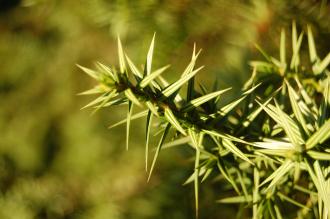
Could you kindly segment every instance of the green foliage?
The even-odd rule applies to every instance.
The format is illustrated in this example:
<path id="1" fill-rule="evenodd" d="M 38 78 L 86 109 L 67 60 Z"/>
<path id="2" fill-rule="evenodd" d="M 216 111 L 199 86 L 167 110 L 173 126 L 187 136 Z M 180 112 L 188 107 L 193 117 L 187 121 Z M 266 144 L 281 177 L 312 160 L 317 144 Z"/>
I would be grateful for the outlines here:
<path id="1" fill-rule="evenodd" d="M 151 72 L 161 68 L 164 63 L 171 63 L 171 68 L 158 77 L 163 86 L 163 77 L 172 82 L 185 68 L 186 60 L 190 59 L 191 49 L 194 41 L 205 51 L 197 60 L 207 67 L 196 76 L 196 85 L 203 96 L 210 93 L 216 75 L 218 80 L 216 86 L 219 90 L 232 86 L 232 90 L 210 101 L 218 101 L 221 114 L 227 114 L 236 103 L 242 105 L 249 96 L 240 96 L 238 91 L 250 71 L 246 66 L 247 60 L 257 56 L 252 43 L 257 42 L 270 54 L 278 55 L 277 46 L 280 41 L 280 28 L 285 26 L 285 33 L 291 33 L 288 27 L 294 18 L 298 28 L 309 23 L 315 37 L 315 49 L 320 57 L 325 57 L 329 48 L 330 19 L 328 19 L 330 1 L 322 0 L 266 0 L 241 1 L 213 0 L 194 1 L 182 0 L 87 0 L 68 1 L 54 0 L 6 0 L 0 6 L 0 98 L 2 102 L 0 106 L 0 219 L 19 218 L 94 218 L 98 219 L 143 218 L 169 218 L 173 219 L 194 218 L 194 172 L 200 171 L 199 199 L 200 218 L 234 218 L 233 214 L 240 212 L 238 218 L 249 218 L 245 206 L 220 204 L 212 204 L 213 200 L 238 195 L 228 190 L 233 188 L 245 195 L 239 172 L 226 172 L 225 165 L 215 158 L 201 164 L 201 171 L 193 169 L 195 150 L 191 143 L 185 147 L 191 136 L 173 139 L 173 128 L 169 133 L 163 145 L 149 184 L 145 183 L 148 174 L 143 174 L 144 168 L 143 155 L 146 124 L 143 120 L 148 114 L 149 109 L 157 113 L 152 104 L 147 101 L 148 107 L 141 119 L 130 123 L 129 153 L 125 151 L 126 123 L 110 131 L 105 128 L 110 121 L 112 126 L 121 118 L 126 116 L 128 105 L 108 109 L 101 107 L 93 109 L 97 114 L 90 116 L 88 110 L 78 111 L 90 97 L 82 96 L 77 98 L 76 94 L 93 83 L 87 76 L 81 76 L 81 71 L 72 64 L 77 63 L 88 67 L 96 57 L 102 63 L 97 63 L 97 71 L 103 71 L 117 59 L 116 36 L 121 35 L 123 47 L 143 76 L 142 67 L 146 58 L 143 51 L 147 52 L 153 32 L 157 32 L 157 42 L 154 49 Z M 158 119 L 152 115 L 149 136 L 148 173 L 158 141 L 154 131 Z M 311 149 L 307 154 L 318 159 L 328 159 L 328 155 Z M 87 93 L 101 94 L 108 88 L 97 85 Z M 303 52 L 299 61 L 306 64 L 309 59 L 308 53 Z M 178 92 L 188 101 L 195 99 L 185 95 L 185 86 Z M 308 51 L 305 34 L 300 49 Z M 243 124 L 248 124 L 259 111 L 255 111 Z M 182 146 L 177 147 L 176 151 L 162 149 L 174 147 L 181 142 Z M 134 106 L 133 119 L 140 108 Z M 187 182 L 188 186 L 181 187 L 180 182 Z M 222 149 L 222 156 L 231 151 Z M 194 83 L 190 79 L 187 90 Z M 292 39 L 286 38 L 286 43 L 290 44 Z M 130 70 L 130 64 L 127 60 L 126 68 Z M 285 219 L 289 211 L 282 212 Z M 231 98 L 236 102 L 228 103 Z M 206 136 L 205 141 L 211 140 Z M 223 175 L 217 173 L 223 171 Z"/>
<path id="2" fill-rule="evenodd" d="M 307 30 L 310 63 L 306 62 L 299 49 L 305 43 L 303 31 L 298 37 L 295 23 L 292 25 L 292 46 L 291 59 L 286 40 L 286 35 L 283 29 L 280 34 L 279 59 L 271 56 L 259 48 L 266 60 L 262 61 L 254 61 L 250 63 L 253 70 L 252 75 L 243 88 L 241 97 L 226 104 L 219 102 L 220 96 L 229 89 L 217 90 L 206 93 L 203 86 L 197 87 L 195 81 L 196 74 L 202 71 L 202 67 L 196 67 L 196 60 L 199 54 L 194 47 L 191 60 L 177 81 L 169 83 L 161 76 L 166 74 L 167 67 L 152 71 L 152 64 L 154 45 L 153 37 L 143 70 L 136 67 L 122 49 L 121 42 L 118 38 L 119 69 L 106 67 L 95 70 L 80 68 L 99 82 L 97 91 L 101 95 L 87 105 L 96 109 L 117 105 L 128 105 L 127 122 L 127 143 L 130 133 L 129 128 L 131 119 L 147 116 L 146 131 L 146 167 L 147 171 L 151 125 L 155 124 L 161 136 L 155 151 L 149 174 L 149 181 L 159 155 L 167 138 L 174 144 L 184 144 L 195 150 L 195 163 L 193 173 L 186 183 L 194 182 L 195 192 L 196 217 L 198 214 L 199 184 L 209 178 L 217 176 L 226 180 L 231 188 L 239 194 L 218 200 L 221 203 L 235 203 L 242 207 L 251 209 L 252 218 L 282 218 L 285 213 L 289 211 L 298 218 L 330 218 L 330 169 L 329 165 L 330 157 L 329 139 L 330 135 L 330 74 L 327 68 L 330 63 L 330 53 L 323 58 L 317 54 L 314 38 L 310 26 Z M 133 105 L 148 109 L 133 115 Z M 94 89 L 86 93 L 96 93 Z M 188 83 L 187 90 L 182 89 Z M 212 172 L 218 172 L 215 176 Z"/>

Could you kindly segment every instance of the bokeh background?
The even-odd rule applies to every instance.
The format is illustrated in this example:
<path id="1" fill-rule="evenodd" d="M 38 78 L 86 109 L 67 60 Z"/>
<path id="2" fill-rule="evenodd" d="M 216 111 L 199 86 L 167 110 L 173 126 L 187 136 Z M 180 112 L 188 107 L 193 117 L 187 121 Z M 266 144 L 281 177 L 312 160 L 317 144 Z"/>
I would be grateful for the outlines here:
<path id="1" fill-rule="evenodd" d="M 279 57 L 278 47 L 280 31 L 282 27 L 290 34 L 291 22 L 296 19 L 299 31 L 305 29 L 308 23 L 312 26 L 321 58 L 330 50 L 330 4 L 325 0 L 230 0 L 21 0 L 0 0 L 0 219 L 7 219 L 88 219 L 145 219 L 152 218 L 177 219 L 194 218 L 194 196 L 192 186 L 181 185 L 193 170 L 192 151 L 184 148 L 170 149 L 163 151 L 151 181 L 147 184 L 144 166 L 144 121 L 134 122 L 129 152 L 125 150 L 125 129 L 121 126 L 108 131 L 107 126 L 125 117 L 126 109 L 118 107 L 104 109 L 91 116 L 91 110 L 79 110 L 92 98 L 75 95 L 93 86 L 94 82 L 79 70 L 75 64 L 92 67 L 94 61 L 117 66 L 116 36 L 120 35 L 126 51 L 138 65 L 143 64 L 152 35 L 156 31 L 156 44 L 154 62 L 155 68 L 170 63 L 172 67 L 165 76 L 174 81 L 189 61 L 194 41 L 203 51 L 197 64 L 206 66 L 197 79 L 209 87 L 216 79 L 220 88 L 234 87 L 233 97 L 250 73 L 249 60 L 261 58 L 253 44 L 260 45 L 273 56 Z M 222 185 L 214 179 L 203 183 L 201 194 L 201 218 L 235 218 L 236 207 L 216 204 L 216 200 L 223 195 Z"/>

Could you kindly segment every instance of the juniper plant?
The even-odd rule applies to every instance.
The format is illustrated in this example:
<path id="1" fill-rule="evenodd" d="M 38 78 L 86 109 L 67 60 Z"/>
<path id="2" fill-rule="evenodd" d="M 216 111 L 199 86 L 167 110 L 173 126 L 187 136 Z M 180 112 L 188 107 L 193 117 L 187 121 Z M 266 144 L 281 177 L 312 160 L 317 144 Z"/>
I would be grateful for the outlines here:
<path id="1" fill-rule="evenodd" d="M 98 82 L 97 86 L 81 94 L 97 94 L 101 95 L 84 107 L 94 107 L 94 111 L 114 105 L 128 105 L 127 117 L 111 127 L 126 123 L 126 148 L 130 134 L 130 122 L 135 119 L 146 117 L 146 151 L 145 155 L 146 169 L 149 173 L 148 181 L 155 167 L 158 156 L 163 148 L 178 145 L 186 145 L 195 151 L 195 162 L 192 174 L 185 183 L 194 183 L 195 192 L 196 216 L 198 212 L 199 185 L 214 173 L 218 173 L 238 195 L 217 200 L 218 202 L 237 204 L 241 209 L 249 207 L 253 218 L 283 218 L 283 213 L 289 209 L 298 218 L 330 218 L 330 140 L 330 76 L 327 67 L 330 63 L 330 52 L 323 60 L 317 54 L 311 28 L 307 27 L 307 38 L 303 31 L 298 35 L 296 26 L 293 22 L 292 33 L 292 52 L 287 51 L 285 31 L 280 32 L 279 59 L 272 57 L 257 46 L 263 55 L 265 61 L 251 61 L 252 75 L 245 84 L 239 98 L 219 107 L 221 97 L 229 88 L 207 92 L 207 89 L 195 82 L 195 76 L 204 67 L 196 67 L 196 60 L 201 52 L 194 47 L 191 60 L 177 81 L 169 83 L 162 77 L 169 65 L 152 71 L 152 65 L 155 37 L 152 40 L 143 69 L 138 68 L 124 52 L 119 38 L 118 41 L 119 68 L 109 67 L 97 62 L 94 70 L 79 66 L 85 72 Z M 158 123 L 160 138 L 150 166 L 148 157 L 151 126 L 154 122 Z M 310 62 L 303 62 L 300 47 L 307 39 Z M 132 108 L 136 106 L 144 109 L 134 114 Z M 182 96 L 181 88 L 187 84 L 186 94 Z"/>

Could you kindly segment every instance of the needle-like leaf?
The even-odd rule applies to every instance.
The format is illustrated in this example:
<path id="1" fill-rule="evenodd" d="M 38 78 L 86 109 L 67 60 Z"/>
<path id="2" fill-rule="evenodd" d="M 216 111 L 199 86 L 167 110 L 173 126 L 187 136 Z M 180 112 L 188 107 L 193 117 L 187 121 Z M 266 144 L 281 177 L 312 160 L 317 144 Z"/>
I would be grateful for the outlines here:
<path id="1" fill-rule="evenodd" d="M 164 115 L 170 124 L 181 133 L 184 135 L 186 135 L 186 131 L 184 130 L 175 116 L 172 111 L 169 107 L 166 107 L 165 110 Z"/>
<path id="2" fill-rule="evenodd" d="M 245 196 L 239 196 L 224 198 L 216 201 L 219 203 L 232 204 L 242 203 L 251 202 L 252 202 L 252 195 L 248 195 L 247 197 Z"/>
<path id="3" fill-rule="evenodd" d="M 267 61 L 271 61 L 271 59 L 269 55 L 257 44 L 255 44 L 255 46 L 257 49 L 257 51 L 258 49 L 260 53 L 265 57 Z"/>
<path id="4" fill-rule="evenodd" d="M 117 105 L 124 105 L 128 103 L 128 102 L 127 98 L 123 97 L 113 100 L 109 101 L 103 105 L 103 107 L 107 107 Z"/>
<path id="5" fill-rule="evenodd" d="M 221 131 L 216 131 L 203 129 L 202 131 L 206 134 L 210 135 L 211 136 L 217 137 L 221 139 L 228 139 L 228 140 L 237 142 L 249 145 L 250 143 L 247 142 L 241 139 L 230 135 L 225 133 L 219 132 Z"/>
<path id="6" fill-rule="evenodd" d="M 166 97 L 168 97 L 178 90 L 182 85 L 188 81 L 198 73 L 203 67 L 203 66 L 193 71 L 189 74 L 188 74 L 181 78 L 177 81 L 170 85 L 164 90 L 163 89 L 162 94 Z"/>
<path id="7" fill-rule="evenodd" d="M 109 92 L 102 102 L 97 106 L 96 105 L 94 112 L 93 110 L 93 114 L 98 111 L 98 110 L 106 105 L 110 100 L 116 96 L 117 96 L 117 94 L 115 90 L 114 90 L 110 92 Z"/>
<path id="8" fill-rule="evenodd" d="M 285 45 L 286 47 L 285 40 L 285 30 L 283 29 L 281 30 L 280 45 L 280 61 L 284 68 L 285 68 L 286 62 L 286 50 Z"/>
<path id="9" fill-rule="evenodd" d="M 100 72 L 107 74 L 105 75 L 109 75 L 113 80 L 115 78 L 113 73 L 112 69 L 105 65 L 99 62 L 97 62 L 95 63 L 96 67 L 100 70 Z"/>
<path id="10" fill-rule="evenodd" d="M 314 63 L 316 62 L 318 58 L 316 50 L 314 38 L 312 33 L 311 26 L 309 25 L 307 26 L 308 42 L 310 56 L 310 60 L 313 64 Z"/>
<path id="11" fill-rule="evenodd" d="M 195 85 L 194 80 L 195 82 L 194 77 L 190 80 L 189 80 L 188 84 L 187 93 L 187 101 L 190 101 L 193 97 L 195 92 L 194 89 L 194 83 Z M 193 52 L 192 57 L 192 62 L 197 59 L 197 56 L 195 52 L 196 52 L 196 44 L 194 44 Z M 190 71 L 193 69 L 194 65 L 193 63 L 193 67 L 190 69 L 188 69 L 189 65 L 187 68 L 189 72 Z"/>
<path id="12" fill-rule="evenodd" d="M 166 137 L 171 126 L 170 123 L 168 123 L 165 128 L 165 130 L 164 130 L 157 147 L 150 170 L 147 181 L 149 182 L 150 179 L 156 163 L 158 156 Z"/>
<path id="13" fill-rule="evenodd" d="M 301 45 L 303 38 L 303 34 L 302 32 L 299 36 L 298 41 L 294 43 L 293 48 L 293 53 L 291 61 L 290 66 L 291 69 L 295 69 L 297 70 L 299 64 L 300 56 L 299 58 L 299 53 Z"/>
<path id="14" fill-rule="evenodd" d="M 287 87 L 288 87 L 290 103 L 295 116 L 299 122 L 303 129 L 307 134 L 308 135 L 310 135 L 310 131 L 309 130 L 302 112 L 301 113 L 301 109 L 298 103 L 299 96 L 298 95 L 288 82 L 286 80 Z"/>
<path id="15" fill-rule="evenodd" d="M 327 68 L 330 63 L 330 53 L 328 53 L 326 57 L 317 65 L 316 70 L 316 74 L 320 74 L 321 73 Z"/>
<path id="16" fill-rule="evenodd" d="M 78 67 L 91 77 L 97 80 L 99 80 L 100 75 L 99 74 L 97 71 L 84 67 L 78 64 L 75 65 Z"/>
<path id="17" fill-rule="evenodd" d="M 330 77 L 328 76 L 325 80 L 325 82 L 323 88 L 323 98 L 319 109 L 319 113 L 320 115 L 318 119 L 318 123 L 321 127 L 323 125 L 327 118 L 330 112 Z"/>
<path id="18" fill-rule="evenodd" d="M 260 113 L 263 109 L 262 105 L 263 106 L 265 106 L 269 104 L 272 99 L 272 97 L 270 97 L 265 103 L 261 104 L 260 103 L 258 108 L 257 108 L 247 116 L 247 117 L 242 123 L 244 127 L 248 127 Z"/>
<path id="19" fill-rule="evenodd" d="M 198 206 L 199 200 L 199 171 L 200 153 L 200 147 L 199 143 L 200 141 L 199 137 L 200 135 L 196 133 L 191 129 L 188 129 L 188 133 L 195 148 L 196 154 L 195 153 L 195 158 L 194 177 L 194 182 L 195 198 L 195 202 L 196 218 L 198 218 L 198 214 L 199 204 Z"/>
<path id="20" fill-rule="evenodd" d="M 254 167 L 253 170 L 253 183 L 254 181 L 253 190 L 253 195 L 252 199 L 253 203 L 253 219 L 257 219 L 259 217 L 258 214 L 258 204 L 260 196 L 259 192 L 260 180 L 260 174 L 258 169 L 256 168 L 258 167 Z"/>
<path id="21" fill-rule="evenodd" d="M 249 159 L 242 151 L 238 149 L 234 143 L 231 143 L 233 142 L 225 138 L 223 139 L 222 140 L 223 146 L 229 150 L 230 151 L 237 156 L 253 165 L 253 162 L 249 160 Z"/>
<path id="22" fill-rule="evenodd" d="M 142 106 L 140 102 L 136 96 L 135 95 L 130 88 L 129 88 L 124 91 L 126 92 L 124 92 L 126 97 L 131 101 L 138 106 L 142 107 L 140 106 Z"/>
<path id="23" fill-rule="evenodd" d="M 283 217 L 279 207 L 277 207 L 279 206 L 275 204 L 274 207 L 276 214 L 276 218 L 279 219 L 283 219 Z"/>
<path id="24" fill-rule="evenodd" d="M 84 109 L 90 107 L 99 103 L 103 102 L 103 101 L 108 99 L 108 96 L 109 92 L 108 94 L 107 93 L 103 94 L 94 100 L 89 103 L 80 109 Z"/>
<path id="25" fill-rule="evenodd" d="M 306 103 L 307 107 L 305 110 L 309 116 L 309 119 L 315 119 L 315 121 L 317 116 L 318 110 L 316 106 L 315 102 L 308 94 L 306 90 L 298 78 L 299 77 L 295 77 L 295 80 L 299 88 L 299 92 L 303 98 L 304 102 Z"/>
<path id="26" fill-rule="evenodd" d="M 129 142 L 130 128 L 130 124 L 133 111 L 133 104 L 130 100 L 129 102 L 128 107 L 127 117 L 126 134 L 126 150 L 128 150 Z"/>
<path id="27" fill-rule="evenodd" d="M 326 179 L 322 170 L 319 162 L 317 161 L 315 161 L 313 166 L 314 166 L 315 173 L 317 178 L 318 186 L 319 193 L 324 203 L 325 211 L 327 211 L 329 214 L 330 212 L 330 188 L 329 183 L 330 179 L 328 178 Z"/>
<path id="28" fill-rule="evenodd" d="M 136 77 L 136 78 L 140 79 L 144 76 L 142 74 L 138 69 L 127 55 L 126 56 L 127 62 L 129 67 L 132 72 Z"/>
<path id="29" fill-rule="evenodd" d="M 329 118 L 322 126 L 322 127 L 317 130 L 306 142 L 306 148 L 309 149 L 310 149 L 316 146 L 318 143 L 322 143 L 330 137 L 330 120 Z"/>
<path id="30" fill-rule="evenodd" d="M 294 165 L 294 163 L 290 160 L 286 160 L 279 168 L 263 181 L 260 185 L 260 187 L 267 183 L 271 181 L 267 189 L 268 190 L 274 186 L 281 180 L 282 180 L 285 175 L 289 172 Z"/>
<path id="31" fill-rule="evenodd" d="M 197 98 L 193 100 L 192 100 L 188 103 L 181 109 L 183 113 L 184 112 L 187 112 L 211 100 L 212 99 L 217 97 L 227 91 L 231 89 L 232 88 L 226 88 L 228 89 L 221 90 L 214 92 L 205 95 Z"/>
<path id="32" fill-rule="evenodd" d="M 294 145 L 291 144 L 293 143 L 281 141 L 271 139 L 270 141 L 266 141 L 267 140 L 263 139 L 264 141 L 260 142 L 256 142 L 255 141 L 254 146 L 266 149 L 279 150 L 292 150 L 294 149 Z"/>
<path id="33" fill-rule="evenodd" d="M 146 105 L 151 111 L 155 116 L 159 116 L 157 108 L 152 102 L 148 101 L 146 101 L 145 105 L 146 103 Z"/>
<path id="34" fill-rule="evenodd" d="M 300 132 L 299 128 L 295 122 L 284 112 L 282 110 L 279 106 L 276 101 L 275 101 L 277 112 L 277 113 L 280 117 L 282 126 L 292 143 L 296 146 L 297 150 L 300 146 L 300 145 L 304 143 L 304 141 Z"/>
<path id="35" fill-rule="evenodd" d="M 307 210 L 309 210 L 311 209 L 306 206 L 287 196 L 280 192 L 278 192 L 277 195 L 282 199 L 286 201 L 291 203 L 292 204 L 297 206 L 298 207 L 303 208 Z"/>
<path id="36" fill-rule="evenodd" d="M 221 159 L 219 159 L 217 163 L 217 166 L 220 172 L 227 181 L 233 186 L 234 190 L 238 193 L 240 193 L 240 192 L 237 185 L 236 184 L 234 179 L 233 179 L 228 171 L 228 170 Z"/>
<path id="37" fill-rule="evenodd" d="M 165 66 L 149 74 L 144 78 L 143 79 L 140 83 L 139 86 L 142 88 L 146 87 L 147 85 L 161 74 L 170 67 L 170 65 L 166 65 L 168 66 Z"/>
<path id="38" fill-rule="evenodd" d="M 126 73 L 126 65 L 125 60 L 124 53 L 121 41 L 118 35 L 118 55 L 119 59 L 120 73 Z"/>
<path id="39" fill-rule="evenodd" d="M 163 145 L 163 149 L 168 148 L 170 148 L 182 145 L 188 144 L 191 140 L 192 139 L 188 136 L 184 136 L 186 137 L 182 137 L 169 142 Z"/>
<path id="40" fill-rule="evenodd" d="M 282 111 L 276 102 L 276 107 L 270 104 L 266 105 L 269 107 L 267 107 L 263 105 L 258 102 L 259 104 L 269 116 L 275 120 L 285 131 L 293 144 L 295 145 L 297 149 L 299 149 L 301 144 L 304 142 L 302 138 L 301 134 L 297 125 L 289 116 Z"/>
<path id="41" fill-rule="evenodd" d="M 294 21 L 293 20 L 292 25 L 292 57 L 290 67 L 292 70 L 294 67 L 298 67 L 300 59 L 299 56 L 299 52 L 298 45 L 297 41 L 298 41 L 297 35 L 297 31 L 296 22 Z"/>
<path id="42" fill-rule="evenodd" d="M 143 110 L 145 111 L 142 111 L 131 116 L 131 120 L 133 120 L 141 118 L 147 116 L 148 112 L 148 110 Z M 110 129 L 115 127 L 119 125 L 121 125 L 127 123 L 127 118 L 124 119 L 108 127 Z"/>
<path id="43" fill-rule="evenodd" d="M 97 86 L 96 86 L 93 88 L 83 92 L 76 94 L 79 95 L 86 95 L 99 94 L 105 92 L 105 90 L 99 85 Z"/>
<path id="44" fill-rule="evenodd" d="M 325 160 L 330 161 L 330 153 L 322 152 L 315 151 L 311 150 L 307 151 L 307 153 L 308 155 L 316 160 Z"/>
<path id="45" fill-rule="evenodd" d="M 149 110 L 148 112 L 146 126 L 146 138 L 145 155 L 145 168 L 147 172 L 148 170 L 148 163 L 149 147 L 150 131 L 151 131 L 152 119 L 153 116 L 151 111 Z"/>
<path id="46" fill-rule="evenodd" d="M 146 63 L 145 68 L 145 75 L 149 75 L 151 72 L 152 63 L 154 48 L 155 41 L 155 37 L 156 33 L 154 33 L 150 46 L 148 51 Z"/>

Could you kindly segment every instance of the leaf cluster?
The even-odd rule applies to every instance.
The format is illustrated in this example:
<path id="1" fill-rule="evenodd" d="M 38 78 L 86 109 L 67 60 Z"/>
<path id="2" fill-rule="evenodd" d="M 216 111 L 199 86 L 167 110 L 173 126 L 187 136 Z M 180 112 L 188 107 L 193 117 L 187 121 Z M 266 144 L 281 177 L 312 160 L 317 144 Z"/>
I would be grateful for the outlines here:
<path id="1" fill-rule="evenodd" d="M 195 75 L 204 68 L 196 66 L 196 61 L 200 53 L 194 45 L 191 60 L 176 82 L 169 83 L 163 76 L 169 65 L 156 70 L 152 69 L 155 36 L 153 37 L 143 68 L 137 67 L 124 51 L 120 39 L 118 41 L 119 68 L 111 67 L 96 62 L 96 69 L 80 68 L 98 82 L 97 86 L 80 94 L 98 94 L 97 98 L 85 106 L 94 108 L 94 112 L 102 108 L 117 105 L 127 105 L 127 117 L 111 127 L 126 123 L 126 147 L 128 148 L 131 120 L 146 117 L 146 152 L 145 156 L 146 166 L 150 179 L 160 153 L 165 148 L 181 145 L 186 145 L 195 152 L 195 162 L 192 174 L 184 184 L 193 183 L 195 190 L 196 216 L 198 216 L 199 187 L 202 182 L 215 175 L 220 176 L 237 195 L 220 199 L 219 203 L 237 203 L 242 210 L 248 207 L 251 211 L 253 218 L 284 218 L 283 214 L 290 208 L 295 210 L 295 217 L 300 218 L 314 217 L 323 218 L 330 218 L 330 144 L 330 79 L 328 67 L 330 63 L 330 52 L 324 59 L 318 56 L 311 28 L 307 27 L 307 35 L 303 32 L 298 35 L 295 23 L 292 25 L 291 50 L 288 46 L 285 29 L 280 34 L 279 58 L 272 57 L 257 46 L 264 57 L 264 61 L 251 61 L 252 75 L 245 84 L 239 97 L 226 104 L 219 104 L 221 96 L 231 88 L 209 91 L 202 85 L 195 81 Z M 158 144 L 155 148 L 153 159 L 149 163 L 149 144 L 152 127 L 157 127 L 156 133 L 160 135 Z M 301 53 L 301 47 L 307 37 L 310 63 L 305 63 Z M 142 108 L 136 113 L 132 110 L 135 106 Z M 186 92 L 181 92 L 186 85 Z"/>

